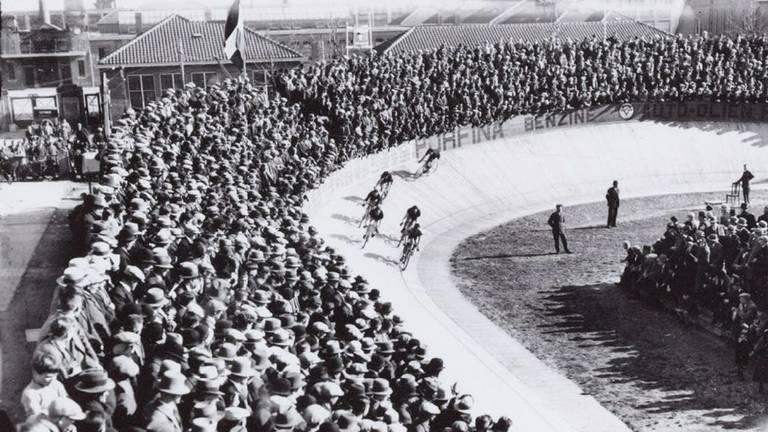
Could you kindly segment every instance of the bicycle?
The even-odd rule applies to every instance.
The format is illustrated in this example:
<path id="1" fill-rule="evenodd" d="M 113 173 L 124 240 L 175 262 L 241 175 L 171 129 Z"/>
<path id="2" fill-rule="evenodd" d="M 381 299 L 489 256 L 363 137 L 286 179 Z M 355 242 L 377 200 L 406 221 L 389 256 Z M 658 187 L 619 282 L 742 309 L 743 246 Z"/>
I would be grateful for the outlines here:
<path id="1" fill-rule="evenodd" d="M 401 271 L 405 271 L 407 267 L 414 252 L 415 246 L 413 242 L 410 241 L 405 244 L 400 260 L 400 267 Z"/>
<path id="2" fill-rule="evenodd" d="M 393 183 L 385 183 L 381 185 L 378 187 L 381 197 L 382 202 L 387 196 L 391 188 L 392 184 Z"/>
<path id="3" fill-rule="evenodd" d="M 364 241 L 362 246 L 361 249 L 364 248 L 367 244 L 367 242 L 379 232 L 378 229 L 377 223 L 373 222 L 370 222 L 366 227 L 366 231 L 364 235 Z"/>
<path id="4" fill-rule="evenodd" d="M 415 219 L 407 219 L 404 223 L 402 228 L 401 231 L 401 236 L 399 241 L 398 242 L 397 246 L 399 247 L 406 239 L 411 228 L 416 221 Z"/>
<path id="5" fill-rule="evenodd" d="M 372 208 L 372 207 L 369 203 L 365 203 L 363 204 L 364 208 L 364 213 L 361 218 L 358 226 L 361 227 L 369 220 L 370 212 Z"/>
<path id="6" fill-rule="evenodd" d="M 436 171 L 438 163 L 439 158 L 438 160 L 428 161 L 423 165 L 417 177 L 420 177 L 434 173 Z"/>

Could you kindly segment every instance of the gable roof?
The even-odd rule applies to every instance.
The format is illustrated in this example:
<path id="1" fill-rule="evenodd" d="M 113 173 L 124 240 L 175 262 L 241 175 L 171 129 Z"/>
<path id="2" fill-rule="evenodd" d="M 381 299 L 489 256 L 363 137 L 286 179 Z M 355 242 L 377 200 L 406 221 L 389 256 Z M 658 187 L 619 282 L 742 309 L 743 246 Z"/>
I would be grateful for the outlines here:
<path id="1" fill-rule="evenodd" d="M 631 19 L 619 19 L 614 15 L 602 22 L 527 23 L 523 24 L 477 25 L 456 25 L 420 26 L 414 27 L 399 36 L 376 47 L 377 51 L 381 53 L 403 54 L 436 49 L 442 46 L 475 46 L 506 41 L 524 41 L 539 42 L 551 39 L 554 35 L 564 40 L 568 38 L 577 41 L 594 36 L 602 38 L 603 32 L 609 37 L 613 36 L 622 41 L 642 37 L 667 36 L 665 32 Z"/>
<path id="2" fill-rule="evenodd" d="M 181 60 L 180 45 L 183 52 L 184 64 L 217 64 L 217 57 L 223 63 L 230 63 L 223 52 L 224 38 L 224 22 L 211 22 L 193 21 L 175 14 L 161 21 L 98 62 L 100 66 L 143 66 L 178 65 Z M 246 27 L 244 59 L 248 62 L 293 61 L 301 61 L 305 58 L 298 52 L 273 40 L 265 37 Z"/>

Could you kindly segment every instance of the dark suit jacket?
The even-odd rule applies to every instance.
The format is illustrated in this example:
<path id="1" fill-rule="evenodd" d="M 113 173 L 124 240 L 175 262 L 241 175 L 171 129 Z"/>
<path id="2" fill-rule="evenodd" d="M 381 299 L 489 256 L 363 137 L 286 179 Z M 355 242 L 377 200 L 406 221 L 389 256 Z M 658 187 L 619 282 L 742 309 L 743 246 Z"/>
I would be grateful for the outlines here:
<path id="1" fill-rule="evenodd" d="M 548 224 L 554 232 L 560 232 L 564 230 L 565 226 L 565 219 L 562 214 L 557 212 L 553 212 L 550 216 L 548 220 Z"/>
<path id="2" fill-rule="evenodd" d="M 607 203 L 609 207 L 619 207 L 620 202 L 619 191 L 618 187 L 612 187 L 607 190 L 606 197 Z"/>

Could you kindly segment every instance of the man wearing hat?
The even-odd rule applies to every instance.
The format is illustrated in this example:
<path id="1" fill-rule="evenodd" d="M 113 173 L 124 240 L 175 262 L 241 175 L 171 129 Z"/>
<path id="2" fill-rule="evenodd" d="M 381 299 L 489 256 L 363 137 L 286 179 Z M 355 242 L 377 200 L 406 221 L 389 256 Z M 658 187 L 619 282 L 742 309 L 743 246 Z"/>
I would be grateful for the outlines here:
<path id="1" fill-rule="evenodd" d="M 181 373 L 168 371 L 162 375 L 158 389 L 158 396 L 145 408 L 145 429 L 149 432 L 183 432 L 182 422 L 177 406 L 180 401 L 182 396 L 190 392 L 185 384 L 186 378 Z"/>
<path id="2" fill-rule="evenodd" d="M 115 396 L 114 392 L 115 384 L 103 369 L 90 369 L 84 371 L 76 377 L 77 383 L 75 386 L 76 393 L 72 396 L 86 412 L 93 411 L 100 411 L 105 413 L 105 423 L 107 432 L 112 430 L 112 416 L 115 410 Z"/>
<path id="3" fill-rule="evenodd" d="M 145 276 L 141 269 L 132 265 L 127 265 L 121 274 L 115 276 L 116 283 L 112 287 L 109 292 L 110 298 L 116 310 L 120 310 L 125 305 L 134 303 L 134 293 L 139 285 L 144 283 Z"/>
<path id="4" fill-rule="evenodd" d="M 226 406 L 230 407 L 234 406 L 249 409 L 258 397 L 258 388 L 250 385 L 251 378 L 255 376 L 256 374 L 251 365 L 251 360 L 247 357 L 236 357 L 231 363 L 227 379 L 221 387 L 224 402 Z"/>
<path id="5" fill-rule="evenodd" d="M 745 219 L 746 223 L 746 229 L 751 230 L 757 226 L 757 221 L 754 215 L 748 211 L 749 207 L 748 202 L 741 203 L 741 212 L 737 217 Z"/>
<path id="6" fill-rule="evenodd" d="M 52 401 L 48 407 L 48 414 L 42 414 L 38 416 L 30 417 L 21 429 L 24 430 L 38 432 L 69 432 L 73 427 L 75 422 L 85 419 L 86 416 L 81 407 L 73 400 L 66 397 L 60 397 Z"/>

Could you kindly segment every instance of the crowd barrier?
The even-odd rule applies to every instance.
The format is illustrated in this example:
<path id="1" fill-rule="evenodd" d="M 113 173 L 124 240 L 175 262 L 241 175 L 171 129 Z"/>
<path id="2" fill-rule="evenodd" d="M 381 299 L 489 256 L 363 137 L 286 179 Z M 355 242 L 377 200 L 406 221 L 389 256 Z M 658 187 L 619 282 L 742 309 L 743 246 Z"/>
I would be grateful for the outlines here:
<path id="1" fill-rule="evenodd" d="M 502 139 L 550 129 L 604 123 L 634 121 L 671 121 L 675 122 L 710 121 L 768 122 L 768 104 L 760 104 L 692 101 L 694 102 L 655 102 L 612 104 L 598 107 L 537 115 L 520 115 L 484 126 L 468 126 L 458 127 L 451 131 L 426 138 L 408 141 L 380 153 L 347 162 L 343 174 L 329 177 L 321 191 L 312 191 L 311 208 L 324 205 L 330 197 L 337 195 L 338 191 L 358 182 L 378 177 L 385 170 L 393 171 L 407 167 L 422 157 L 428 148 L 438 149 L 443 152 Z"/>

